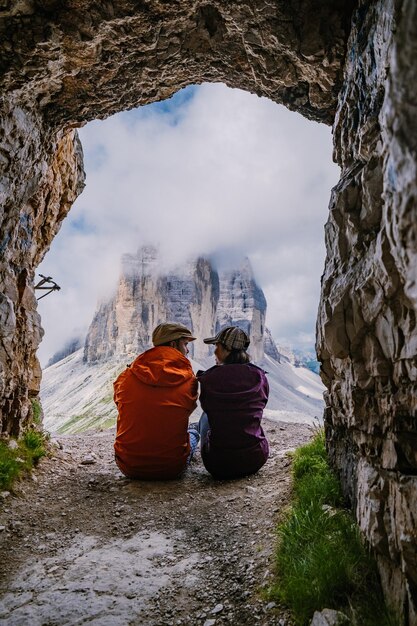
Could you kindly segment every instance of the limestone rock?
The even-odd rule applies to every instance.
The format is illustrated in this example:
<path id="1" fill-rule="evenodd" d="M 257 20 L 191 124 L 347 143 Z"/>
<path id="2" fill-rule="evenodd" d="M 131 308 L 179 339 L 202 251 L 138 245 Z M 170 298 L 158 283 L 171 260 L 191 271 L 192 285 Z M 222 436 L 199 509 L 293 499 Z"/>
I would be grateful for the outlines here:
<path id="1" fill-rule="evenodd" d="M 310 626 L 349 626 L 350 622 L 346 615 L 339 611 L 331 609 L 324 609 L 321 611 L 316 611 L 313 616 Z"/>
<path id="2" fill-rule="evenodd" d="M 274 360 L 280 363 L 283 356 L 280 352 L 277 345 L 274 340 L 269 329 L 265 326 L 264 333 L 264 346 L 263 344 L 264 353 L 271 357 Z"/>
<path id="3" fill-rule="evenodd" d="M 216 332 L 226 326 L 237 325 L 245 330 L 251 339 L 250 352 L 252 359 L 256 362 L 261 362 L 264 352 L 264 341 L 266 306 L 266 300 L 262 291 L 255 281 L 249 261 L 246 259 L 239 269 L 223 271 L 220 275 L 220 291 L 216 319 Z"/>
<path id="4" fill-rule="evenodd" d="M 301 6 L 294 0 L 273 5 L 263 2 L 251 4 L 233 3 L 227 6 L 218 0 L 209 3 L 184 1 L 174 7 L 158 0 L 140 4 L 132 0 L 113 0 L 104 4 L 95 0 L 87 0 L 82 3 L 71 0 L 63 7 L 56 1 L 19 3 L 7 2 L 0 15 L 2 68 L 3 74 L 1 89 L 15 94 L 26 104 L 36 102 L 52 124 L 60 127 L 104 116 L 154 100 L 166 98 L 180 87 L 191 83 L 224 81 L 283 102 L 313 118 L 330 122 L 334 114 L 349 18 L 354 2 L 306 2 Z"/>
<path id="5" fill-rule="evenodd" d="M 326 396 L 326 429 L 331 457 L 341 477 L 345 493 L 356 508 L 357 518 L 364 533 L 376 552 L 385 592 L 405 623 L 414 623 L 417 601 L 415 594 L 415 557 L 410 556 L 410 546 L 416 544 L 412 529 L 415 525 L 417 474 L 416 435 L 417 401 L 417 327 L 416 323 L 417 229 L 415 134 L 410 127 L 411 118 L 415 126 L 416 85 L 406 60 L 414 53 L 417 37 L 417 8 L 413 2 L 388 2 L 362 3 L 354 17 L 345 72 L 345 82 L 334 124 L 335 156 L 342 169 L 341 180 L 332 193 L 329 218 L 326 227 L 327 260 L 322 282 L 322 297 L 317 326 L 318 335 L 317 346 L 323 380 L 328 388 Z"/>
<path id="6" fill-rule="evenodd" d="M 219 274 L 206 259 L 199 258 L 173 270 L 165 271 L 161 268 L 157 250 L 150 246 L 145 246 L 135 254 L 124 254 L 121 275 L 115 296 L 100 304 L 89 329 L 85 344 L 84 359 L 89 363 L 118 359 L 134 358 L 137 354 L 151 347 L 151 338 L 154 327 L 164 321 L 178 321 L 191 329 L 197 339 L 188 345 L 192 359 L 203 363 L 212 354 L 213 348 L 203 343 L 203 338 L 214 336 L 223 326 L 238 325 L 249 334 L 251 341 L 250 351 L 253 359 L 260 363 L 264 354 L 264 335 L 266 331 L 269 354 L 279 360 L 279 353 L 269 332 L 265 327 L 266 301 L 263 293 L 255 281 L 249 261 L 245 260 L 239 269 L 223 271 Z"/>

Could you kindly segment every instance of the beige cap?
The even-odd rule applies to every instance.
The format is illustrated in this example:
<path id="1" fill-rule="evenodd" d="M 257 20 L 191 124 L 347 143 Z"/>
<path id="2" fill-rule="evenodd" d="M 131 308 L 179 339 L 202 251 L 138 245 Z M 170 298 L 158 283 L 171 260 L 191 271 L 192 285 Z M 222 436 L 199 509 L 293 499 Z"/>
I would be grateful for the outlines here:
<path id="1" fill-rule="evenodd" d="M 247 334 L 241 328 L 234 326 L 223 328 L 215 337 L 203 339 L 204 343 L 211 344 L 221 343 L 229 350 L 246 350 L 250 344 L 250 340 Z"/>
<path id="2" fill-rule="evenodd" d="M 154 330 L 152 334 L 152 342 L 154 346 L 158 346 L 181 338 L 185 338 L 191 341 L 196 339 L 188 328 L 180 324 L 172 323 L 162 323 L 157 326 Z"/>

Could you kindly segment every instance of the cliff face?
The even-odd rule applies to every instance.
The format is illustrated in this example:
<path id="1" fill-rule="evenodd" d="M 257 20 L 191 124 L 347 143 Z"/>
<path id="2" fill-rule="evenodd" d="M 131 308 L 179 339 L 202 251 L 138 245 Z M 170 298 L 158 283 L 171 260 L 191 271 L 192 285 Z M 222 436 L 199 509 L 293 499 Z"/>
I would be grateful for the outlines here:
<path id="1" fill-rule="evenodd" d="M 249 335 L 251 342 L 249 351 L 254 361 L 260 362 L 264 353 L 264 341 L 266 302 L 263 292 L 254 280 L 250 262 L 246 259 L 241 268 L 223 272 L 220 277 L 220 289 L 219 300 L 217 309 L 216 332 L 225 326 L 237 325 L 244 329 Z"/>
<path id="2" fill-rule="evenodd" d="M 84 172 L 82 166 L 82 152 L 78 137 L 73 131 L 51 142 L 39 119 L 18 109 L 13 109 L 1 133 L 0 158 L 1 175 L 0 182 L 0 409 L 2 431 L 18 435 L 20 428 L 31 419 L 30 397 L 39 394 L 41 374 L 36 352 L 43 334 L 37 307 L 34 285 L 35 268 L 39 264 L 72 204 L 84 186 Z M 19 158 L 24 161 L 29 180 L 19 168 Z M 5 156 L 5 142 L 10 155 Z"/>
<path id="3" fill-rule="evenodd" d="M 386 593 L 402 614 L 405 623 L 417 624 L 416 528 L 417 524 L 417 328 L 416 324 L 417 296 L 416 109 L 417 83 L 409 60 L 416 51 L 417 31 L 417 6 L 415 2 L 379 2 L 362 3 L 353 22 L 344 80 L 334 125 L 335 155 L 342 170 L 340 181 L 332 193 L 326 232 L 327 255 L 317 328 L 317 346 L 323 380 L 327 386 L 325 419 L 328 448 L 333 462 L 340 474 L 346 495 L 350 498 L 362 529 L 376 552 Z"/>
<path id="4" fill-rule="evenodd" d="M 213 336 L 224 326 L 237 325 L 247 331 L 251 339 L 250 353 L 253 359 L 259 361 L 263 358 L 266 305 L 264 294 L 255 282 L 249 261 L 245 260 L 240 269 L 218 273 L 212 267 L 209 261 L 202 258 L 190 262 L 174 271 L 162 273 L 156 249 L 150 247 L 140 248 L 137 255 L 124 255 L 121 274 L 116 295 L 107 302 L 100 304 L 89 329 L 85 344 L 84 359 L 89 363 L 117 358 L 133 357 L 151 346 L 152 329 L 162 321 L 178 321 L 191 329 L 198 339 L 189 345 L 191 357 L 197 361 L 204 361 L 212 352 L 212 348 L 203 343 L 203 338 Z M 271 355 L 274 351 L 274 343 L 269 333 L 267 346 Z"/>

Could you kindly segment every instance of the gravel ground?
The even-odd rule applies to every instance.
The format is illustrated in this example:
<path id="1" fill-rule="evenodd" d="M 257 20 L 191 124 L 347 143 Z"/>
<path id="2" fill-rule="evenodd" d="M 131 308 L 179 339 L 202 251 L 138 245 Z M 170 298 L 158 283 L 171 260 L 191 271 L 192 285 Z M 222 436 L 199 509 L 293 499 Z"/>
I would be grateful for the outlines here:
<path id="1" fill-rule="evenodd" d="M 0 515 L 0 624 L 19 626 L 56 626 L 86 624 L 98 626 L 214 626 L 229 625 L 292 626 L 287 609 L 269 601 L 262 592 L 270 585 L 275 541 L 274 529 L 280 513 L 289 501 L 289 451 L 311 438 L 311 427 L 305 424 L 279 423 L 265 419 L 264 424 L 271 447 L 271 458 L 258 474 L 244 479 L 216 482 L 206 472 L 198 455 L 182 480 L 167 482 L 132 481 L 123 477 L 112 460 L 114 430 L 73 436 L 60 436 L 53 455 L 42 460 L 32 480 L 21 483 L 15 494 L 2 493 Z"/>

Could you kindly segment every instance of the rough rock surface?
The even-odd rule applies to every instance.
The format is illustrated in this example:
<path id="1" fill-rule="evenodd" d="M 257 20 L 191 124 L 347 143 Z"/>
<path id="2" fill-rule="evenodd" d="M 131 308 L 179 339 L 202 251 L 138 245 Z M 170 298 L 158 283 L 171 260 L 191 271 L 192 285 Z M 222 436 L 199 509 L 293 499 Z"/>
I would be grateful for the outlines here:
<path id="1" fill-rule="evenodd" d="M 114 431 L 83 436 L 58 437 L 64 449 L 57 451 L 54 457 L 42 460 L 35 483 L 24 484 L 17 498 L 9 495 L 0 514 L 0 622 L 6 626 L 56 624 L 67 626 L 86 624 L 121 626 L 181 626 L 227 625 L 234 626 L 293 626 L 287 610 L 263 597 L 260 592 L 270 586 L 273 569 L 276 521 L 288 503 L 290 484 L 288 450 L 306 442 L 311 437 L 311 427 L 298 424 L 275 423 L 264 420 L 273 455 L 257 475 L 239 480 L 215 482 L 206 472 L 199 457 L 193 462 L 182 480 L 166 482 L 131 481 L 121 475 L 112 459 Z"/>
<path id="2" fill-rule="evenodd" d="M 35 100 L 50 123 L 57 128 L 67 127 L 166 97 L 190 83 L 222 81 L 281 102 L 313 119 L 331 122 L 334 114 L 352 2 L 339 0 L 300 3 L 299 0 L 255 3 L 233 2 L 226 6 L 220 1 L 202 2 L 185 0 L 174 5 L 157 0 L 138 2 L 134 0 L 114 0 L 107 2 L 70 0 L 64 4 L 56 0 L 7 0 L 1 4 L 1 65 L 4 89 L 31 108 Z"/>
<path id="3" fill-rule="evenodd" d="M 0 265 L 0 385 L 2 430 L 16 435 L 25 421 L 31 418 L 31 406 L 29 396 L 36 396 L 39 391 L 40 379 L 40 369 L 36 351 L 43 334 L 37 309 L 34 287 L 34 272 L 48 248 L 72 204 L 83 187 L 84 173 L 82 167 L 81 147 L 76 133 L 72 131 L 43 146 L 43 130 L 40 121 L 18 109 L 14 109 L 6 119 L 1 136 L 0 161 L 3 169 L 0 184 L 0 243 L 1 252 Z"/>
<path id="4" fill-rule="evenodd" d="M 310 626 L 348 626 L 352 623 L 350 621 L 346 616 L 346 615 L 338 611 L 330 609 L 325 609 L 322 611 L 316 611 L 313 616 Z"/>
<path id="5" fill-rule="evenodd" d="M 340 473 L 345 490 L 356 510 L 358 521 L 378 556 L 385 590 L 403 616 L 405 623 L 417 624 L 417 552 L 416 539 L 417 517 L 417 255 L 416 152 L 416 80 L 411 78 L 409 59 L 416 53 L 417 30 L 417 8 L 414 2 L 380 2 L 363 3 L 355 17 L 349 42 L 344 86 L 341 92 L 334 128 L 336 158 L 342 169 L 341 180 L 332 192 L 329 218 L 326 228 L 327 259 L 322 284 L 322 298 L 318 322 L 318 354 L 322 364 L 323 379 L 327 387 L 326 432 L 331 456 Z"/>
<path id="6" fill-rule="evenodd" d="M 0 141 L 1 180 L 0 353 L 1 429 L 15 434 L 30 416 L 29 392 L 36 393 L 36 350 L 41 334 L 33 290 L 33 272 L 83 183 L 82 165 L 74 128 L 91 119 L 167 97 L 186 84 L 218 80 L 271 98 L 311 118 L 334 124 L 335 156 L 342 168 L 342 177 L 332 195 L 326 235 L 327 255 L 318 325 L 318 347 L 328 388 L 326 420 L 329 449 L 366 535 L 378 554 L 385 589 L 405 624 L 417 623 L 417 580 L 415 524 L 417 471 L 416 446 L 416 344 L 417 274 L 416 163 L 416 75 L 417 7 L 414 0 L 305 1 L 251 2 L 180 2 L 114 0 L 107 3 L 46 0 L 5 0 L 0 11 L 0 82 L 2 109 Z"/>
<path id="7" fill-rule="evenodd" d="M 121 274 L 115 296 L 99 305 L 89 329 L 85 343 L 85 361 L 90 364 L 111 359 L 132 359 L 152 345 L 151 336 L 156 325 L 167 320 L 178 321 L 191 329 L 197 339 L 189 344 L 190 356 L 195 360 L 203 363 L 213 352 L 212 347 L 203 343 L 203 337 L 213 337 L 221 327 L 237 324 L 249 334 L 251 341 L 250 352 L 253 359 L 260 364 L 264 355 L 264 342 L 266 338 L 268 353 L 279 354 L 270 333 L 265 337 L 266 298 L 255 281 L 250 263 L 246 259 L 238 269 L 217 272 L 207 259 L 199 258 L 167 272 L 161 267 L 157 249 L 146 245 L 135 254 L 124 254 Z"/>

